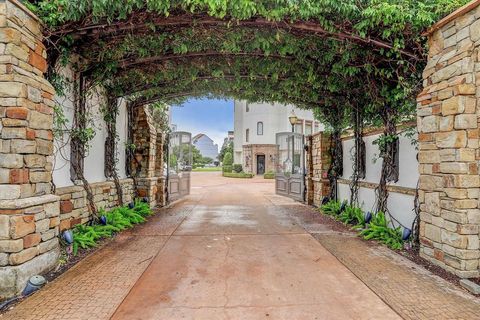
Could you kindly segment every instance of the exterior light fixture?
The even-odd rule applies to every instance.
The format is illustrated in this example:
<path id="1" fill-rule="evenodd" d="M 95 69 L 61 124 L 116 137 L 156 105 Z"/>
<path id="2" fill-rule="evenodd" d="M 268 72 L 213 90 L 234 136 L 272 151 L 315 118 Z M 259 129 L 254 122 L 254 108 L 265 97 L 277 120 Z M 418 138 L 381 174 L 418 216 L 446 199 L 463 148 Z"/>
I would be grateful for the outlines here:
<path id="1" fill-rule="evenodd" d="M 294 127 L 298 120 L 298 118 L 295 114 L 293 110 L 292 111 L 292 112 L 290 116 L 289 117 L 289 121 L 292 127 L 292 132 L 294 132 Z"/>

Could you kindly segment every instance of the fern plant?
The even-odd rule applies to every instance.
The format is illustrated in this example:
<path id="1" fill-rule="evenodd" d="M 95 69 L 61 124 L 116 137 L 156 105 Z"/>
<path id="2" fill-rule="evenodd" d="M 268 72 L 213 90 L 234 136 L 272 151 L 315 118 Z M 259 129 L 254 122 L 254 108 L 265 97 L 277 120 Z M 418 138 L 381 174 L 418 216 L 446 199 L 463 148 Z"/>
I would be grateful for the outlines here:
<path id="1" fill-rule="evenodd" d="M 360 234 L 364 239 L 369 240 L 373 239 L 378 241 L 386 245 L 392 249 L 398 250 L 403 248 L 403 243 L 401 229 L 400 227 L 394 229 L 389 227 L 387 218 L 383 212 L 378 212 L 372 219 L 368 226 L 368 228 L 360 232 Z"/>
<path id="2" fill-rule="evenodd" d="M 148 204 L 138 201 L 135 204 L 134 208 L 130 209 L 127 207 L 118 207 L 106 213 L 104 209 L 100 210 L 100 214 L 106 216 L 106 225 L 96 225 L 90 226 L 82 225 L 78 225 L 74 228 L 73 233 L 74 242 L 73 243 L 73 254 L 77 256 L 79 248 L 85 249 L 95 247 L 99 239 L 111 237 L 118 232 L 133 227 L 133 225 L 145 222 L 147 217 L 153 214 L 153 213 Z"/>
<path id="3" fill-rule="evenodd" d="M 333 216 L 337 216 L 340 213 L 342 204 L 338 201 L 332 200 L 330 201 L 324 205 L 321 206 L 321 211 L 325 214 Z"/>

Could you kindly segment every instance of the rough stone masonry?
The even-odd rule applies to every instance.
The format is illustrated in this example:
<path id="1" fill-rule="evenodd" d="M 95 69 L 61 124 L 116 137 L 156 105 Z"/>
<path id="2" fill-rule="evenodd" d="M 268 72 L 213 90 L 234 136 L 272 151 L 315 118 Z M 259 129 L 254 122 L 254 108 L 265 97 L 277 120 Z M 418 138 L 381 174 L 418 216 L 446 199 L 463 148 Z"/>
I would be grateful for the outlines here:
<path id="1" fill-rule="evenodd" d="M 479 261 L 480 255 L 479 230 L 480 220 L 479 197 L 480 178 L 478 168 L 480 156 L 479 147 L 479 136 L 480 58 L 480 12 L 479 1 L 474 1 L 434 25 L 429 32 L 429 48 L 428 63 L 424 72 L 424 89 L 418 97 L 419 164 L 420 176 L 419 194 L 421 215 L 420 234 L 422 256 L 461 277 L 479 277 Z"/>
<path id="2" fill-rule="evenodd" d="M 11 296 L 20 292 L 31 275 L 42 273 L 55 265 L 59 254 L 58 228 L 60 221 L 59 197 L 51 193 L 51 186 L 53 159 L 53 101 L 54 89 L 43 76 L 47 69 L 46 54 L 39 20 L 18 1 L 8 0 L 0 3 L 0 186 L 0 299 Z"/>

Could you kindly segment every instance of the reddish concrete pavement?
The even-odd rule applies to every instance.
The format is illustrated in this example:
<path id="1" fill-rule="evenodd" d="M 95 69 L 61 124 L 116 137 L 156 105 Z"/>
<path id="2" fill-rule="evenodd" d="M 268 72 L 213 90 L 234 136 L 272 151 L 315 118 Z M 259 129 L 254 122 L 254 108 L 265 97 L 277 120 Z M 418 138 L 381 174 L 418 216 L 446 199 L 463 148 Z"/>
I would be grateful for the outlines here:
<path id="1" fill-rule="evenodd" d="M 87 258 L 36 294 L 21 303 L 0 319 L 147 319 L 380 319 L 400 319 L 398 315 L 287 214 L 291 208 L 299 206 L 288 199 L 274 195 L 273 182 L 261 179 L 245 180 L 221 178 L 218 173 L 198 173 L 193 175 L 192 195 L 169 209 L 163 209 L 147 223 L 117 237 L 114 241 Z"/>
<path id="2" fill-rule="evenodd" d="M 259 179 L 247 180 L 224 179 L 214 173 L 194 174 L 192 196 L 182 205 L 194 204 L 192 211 L 176 229 L 114 314 L 113 319 L 316 319 L 376 319 L 399 319 L 400 317 L 372 292 L 309 234 L 289 217 L 284 206 L 276 206 L 273 202 L 290 203 L 289 199 L 273 196 L 273 182 Z"/>

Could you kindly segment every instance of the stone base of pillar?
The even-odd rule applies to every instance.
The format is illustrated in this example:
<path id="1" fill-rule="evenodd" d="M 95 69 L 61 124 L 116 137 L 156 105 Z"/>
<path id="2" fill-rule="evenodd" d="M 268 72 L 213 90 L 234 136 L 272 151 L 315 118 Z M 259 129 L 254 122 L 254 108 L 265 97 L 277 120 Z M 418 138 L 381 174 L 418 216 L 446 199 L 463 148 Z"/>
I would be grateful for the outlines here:
<path id="1" fill-rule="evenodd" d="M 31 276 L 44 273 L 56 266 L 59 255 L 59 242 L 60 206 L 59 197 L 55 195 L 46 195 L 21 199 L 0 201 L 0 300 L 20 294 Z"/>
<path id="2" fill-rule="evenodd" d="M 165 206 L 165 197 L 164 193 L 165 187 L 165 179 L 162 177 L 153 177 L 151 178 L 137 178 L 137 193 L 140 198 L 144 198 L 144 197 L 148 198 L 149 203 L 151 207 L 160 206 Z"/>

